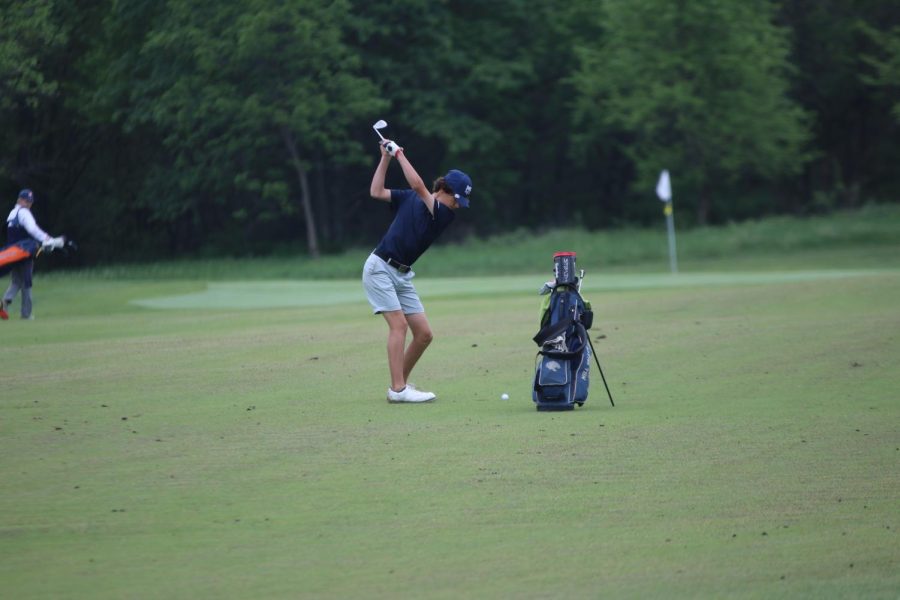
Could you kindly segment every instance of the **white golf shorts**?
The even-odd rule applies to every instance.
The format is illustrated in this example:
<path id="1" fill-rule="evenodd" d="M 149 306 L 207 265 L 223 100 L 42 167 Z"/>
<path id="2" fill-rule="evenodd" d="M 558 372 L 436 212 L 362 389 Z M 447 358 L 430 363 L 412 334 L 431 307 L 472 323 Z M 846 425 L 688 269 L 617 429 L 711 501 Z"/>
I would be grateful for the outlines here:
<path id="1" fill-rule="evenodd" d="M 415 274 L 412 270 L 404 274 L 389 265 L 382 259 L 374 254 L 370 254 L 364 266 L 362 280 L 367 297 L 374 314 L 392 311 L 402 310 L 404 314 L 424 313 L 424 308 L 412 283 Z"/>

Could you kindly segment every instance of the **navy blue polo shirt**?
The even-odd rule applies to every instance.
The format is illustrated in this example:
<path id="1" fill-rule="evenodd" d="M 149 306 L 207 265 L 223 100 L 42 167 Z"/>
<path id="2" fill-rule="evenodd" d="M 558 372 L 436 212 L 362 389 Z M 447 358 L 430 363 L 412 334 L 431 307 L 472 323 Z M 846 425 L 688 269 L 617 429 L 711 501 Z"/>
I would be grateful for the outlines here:
<path id="1" fill-rule="evenodd" d="M 431 214 L 423 201 L 413 189 L 391 191 L 391 206 L 395 213 L 394 219 L 385 235 L 375 250 L 377 254 L 385 255 L 410 267 L 439 236 L 455 218 L 455 211 L 434 200 L 434 215 Z"/>

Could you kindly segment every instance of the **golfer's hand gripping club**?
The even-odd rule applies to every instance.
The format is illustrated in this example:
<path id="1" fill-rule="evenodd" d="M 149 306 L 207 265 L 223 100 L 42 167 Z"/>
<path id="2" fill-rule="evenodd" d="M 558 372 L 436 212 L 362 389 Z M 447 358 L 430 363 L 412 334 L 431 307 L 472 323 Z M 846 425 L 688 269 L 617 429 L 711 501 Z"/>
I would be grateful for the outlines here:
<path id="1" fill-rule="evenodd" d="M 51 238 L 47 240 L 42 243 L 42 248 L 45 249 L 51 250 L 63 248 L 65 245 L 65 239 L 64 235 L 59 237 Z"/>
<path id="2" fill-rule="evenodd" d="M 384 148 L 392 157 L 396 156 L 396 153 L 403 149 L 397 144 L 391 140 L 385 140 L 381 143 Z"/>

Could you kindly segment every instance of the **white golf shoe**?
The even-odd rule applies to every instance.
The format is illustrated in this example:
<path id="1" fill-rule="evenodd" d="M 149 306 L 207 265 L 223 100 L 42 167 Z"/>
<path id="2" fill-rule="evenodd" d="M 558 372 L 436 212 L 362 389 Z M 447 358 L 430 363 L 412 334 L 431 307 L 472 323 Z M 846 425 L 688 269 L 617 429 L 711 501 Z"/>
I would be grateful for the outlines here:
<path id="1" fill-rule="evenodd" d="M 408 384 L 402 391 L 396 392 L 389 388 L 387 392 L 387 399 L 389 403 L 423 403 L 432 402 L 436 397 L 434 393 L 419 391 Z"/>

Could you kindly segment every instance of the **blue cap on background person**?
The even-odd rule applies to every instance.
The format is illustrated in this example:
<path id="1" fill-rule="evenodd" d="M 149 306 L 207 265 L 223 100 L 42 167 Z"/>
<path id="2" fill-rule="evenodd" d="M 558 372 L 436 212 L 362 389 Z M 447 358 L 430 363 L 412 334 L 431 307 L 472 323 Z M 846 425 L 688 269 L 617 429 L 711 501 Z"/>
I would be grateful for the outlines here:
<path id="1" fill-rule="evenodd" d="M 444 177 L 444 181 L 452 190 L 455 198 L 461 207 L 469 208 L 469 197 L 472 191 L 472 181 L 468 175 L 461 171 L 453 169 L 449 171 Z"/>
<path id="2" fill-rule="evenodd" d="M 34 198 L 32 190 L 27 188 L 21 190 L 18 195 L 18 199 L 24 199 L 30 202 L 34 202 Z"/>

